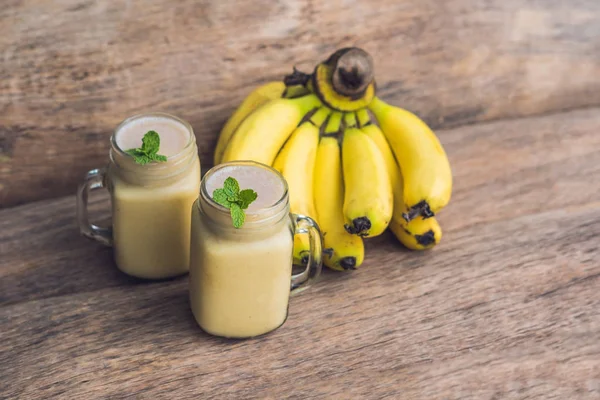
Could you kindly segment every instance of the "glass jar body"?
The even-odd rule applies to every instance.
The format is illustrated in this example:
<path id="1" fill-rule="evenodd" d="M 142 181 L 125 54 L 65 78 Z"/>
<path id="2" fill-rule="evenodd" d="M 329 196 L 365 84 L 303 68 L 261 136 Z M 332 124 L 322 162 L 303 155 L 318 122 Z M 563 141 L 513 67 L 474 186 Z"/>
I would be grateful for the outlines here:
<path id="1" fill-rule="evenodd" d="M 110 161 L 105 179 L 110 192 L 112 208 L 112 231 L 115 262 L 120 270 L 132 276 L 149 279 L 158 279 L 172 277 L 186 273 L 189 268 L 189 253 L 191 220 L 190 211 L 193 203 L 198 196 L 200 184 L 200 165 L 198 157 L 194 154 L 187 167 L 174 176 L 153 181 L 147 176 L 137 176 L 134 171 L 123 171 L 115 161 Z"/>
<path id="2" fill-rule="evenodd" d="M 154 112 L 135 115 L 124 120 L 116 129 L 110 139 L 110 160 L 107 167 L 88 171 L 77 190 L 77 219 L 81 235 L 112 247 L 117 267 L 124 272 L 135 277 L 150 279 L 161 279 L 183 274 L 189 270 L 190 209 L 198 195 L 200 187 L 200 162 L 193 128 L 185 121 L 167 113 Z M 106 188 L 111 195 L 112 221 L 111 227 L 104 227 L 93 224 L 90 220 L 88 210 L 89 192 Z M 160 131 L 154 141 L 155 150 L 167 159 L 159 162 L 152 161 L 139 165 L 129 151 L 144 145 L 144 136 L 155 129 Z"/>
<path id="3" fill-rule="evenodd" d="M 287 183 L 281 174 L 270 166 L 252 161 L 234 161 L 215 166 L 205 174 L 202 180 L 199 199 L 192 205 L 191 249 L 189 287 L 190 304 L 196 321 L 203 330 L 214 335 L 231 338 L 245 338 L 258 336 L 269 332 L 281 326 L 287 318 L 289 298 L 305 290 L 317 279 L 321 272 L 322 238 L 317 223 L 307 216 L 290 213 L 290 208 Z M 238 181 L 238 190 L 251 188 L 257 192 L 257 199 L 245 209 L 245 221 L 239 229 L 233 227 L 230 209 L 216 202 L 213 198 L 216 189 L 224 188 L 228 177 Z M 299 273 L 292 274 L 294 235 L 307 235 L 310 244 L 306 264 Z"/>
<path id="4" fill-rule="evenodd" d="M 203 211 L 199 201 L 192 206 L 192 221 L 190 275 L 190 301 L 196 321 L 204 331 L 214 335 L 235 338 L 258 336 L 276 329 L 284 323 L 287 316 L 290 293 L 290 277 L 292 273 L 293 228 L 287 210 L 284 217 L 274 224 L 252 229 L 237 229 L 221 226 L 209 218 Z"/>
<path id="5" fill-rule="evenodd" d="M 193 313 L 202 330 L 214 335 L 233 338 L 240 338 L 258 336 L 273 330 L 282 325 L 287 318 L 292 270 L 293 237 L 294 229 L 287 204 L 270 222 L 257 226 L 249 225 L 240 229 L 236 229 L 222 221 L 211 218 L 212 206 L 200 198 L 192 207 L 191 251 L 190 270 L 190 301 Z"/>

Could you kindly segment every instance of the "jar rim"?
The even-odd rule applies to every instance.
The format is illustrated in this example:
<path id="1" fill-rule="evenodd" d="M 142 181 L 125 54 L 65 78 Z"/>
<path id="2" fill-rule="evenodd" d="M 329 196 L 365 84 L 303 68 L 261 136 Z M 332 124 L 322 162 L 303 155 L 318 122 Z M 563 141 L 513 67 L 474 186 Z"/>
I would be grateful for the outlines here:
<path id="1" fill-rule="evenodd" d="M 132 179 L 158 183 L 168 181 L 179 175 L 189 167 L 194 162 L 194 156 L 197 156 L 197 149 L 195 135 L 192 126 L 186 121 L 176 116 L 163 112 L 147 112 L 133 115 L 122 121 L 115 129 L 110 138 L 111 149 L 109 155 L 111 162 L 114 163 L 123 174 L 128 176 Z M 118 145 L 117 140 L 118 134 L 122 128 L 134 121 L 144 118 L 151 118 L 154 117 L 164 118 L 175 122 L 181 124 L 188 133 L 188 141 L 185 146 L 176 153 L 167 157 L 167 162 L 153 162 L 142 165 L 135 163 L 134 158 Z"/>
<path id="2" fill-rule="evenodd" d="M 259 167 L 275 174 L 280 180 L 283 186 L 282 194 L 279 199 L 269 206 L 252 211 L 246 211 L 246 223 L 259 222 L 270 217 L 278 214 L 282 211 L 286 211 L 285 209 L 288 203 L 288 194 L 289 190 L 287 182 L 281 173 L 272 167 L 266 164 L 250 160 L 238 160 L 221 163 L 208 170 L 204 175 L 201 183 L 200 194 L 203 201 L 222 214 L 230 215 L 230 210 L 222 205 L 216 202 L 208 192 L 206 184 L 211 175 L 217 171 L 227 167 L 236 166 L 246 166 Z"/>
<path id="3" fill-rule="evenodd" d="M 188 132 L 188 141 L 182 149 L 176 153 L 167 157 L 167 161 L 175 161 L 183 157 L 190 152 L 190 148 L 195 144 L 195 135 L 192 126 L 186 121 L 174 115 L 164 112 L 153 111 L 155 112 L 137 113 L 123 120 L 114 130 L 110 138 L 111 147 L 119 156 L 132 159 L 134 158 L 118 145 L 116 138 L 119 131 L 130 123 L 141 118 L 160 117 L 170 119 L 183 125 Z M 154 168 L 162 165 L 159 163 L 149 163 L 144 166 L 148 168 Z"/>

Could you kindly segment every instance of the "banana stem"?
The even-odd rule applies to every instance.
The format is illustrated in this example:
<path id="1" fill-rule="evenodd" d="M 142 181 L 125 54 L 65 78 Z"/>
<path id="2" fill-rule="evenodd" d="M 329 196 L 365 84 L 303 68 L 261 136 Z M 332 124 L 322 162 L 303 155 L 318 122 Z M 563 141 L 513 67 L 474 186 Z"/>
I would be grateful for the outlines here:
<path id="1" fill-rule="evenodd" d="M 293 73 L 285 76 L 283 81 L 286 86 L 294 86 L 298 85 L 305 86 L 310 81 L 311 75 L 300 71 L 295 67 L 293 67 Z"/>
<path id="2" fill-rule="evenodd" d="M 325 134 L 335 134 L 339 132 L 341 124 L 342 117 L 342 113 L 338 111 L 333 111 L 335 112 L 332 112 L 327 123 L 327 125 L 325 129 Z"/>
<path id="3" fill-rule="evenodd" d="M 356 112 L 356 116 L 360 127 L 363 127 L 371 123 L 371 119 L 368 111 L 365 107 L 364 109 L 361 109 Z"/>
<path id="4" fill-rule="evenodd" d="M 407 213 L 403 213 L 402 216 L 407 222 L 409 222 L 419 216 L 421 216 L 425 219 L 430 218 L 435 216 L 434 212 L 431 209 L 427 201 L 423 200 L 412 207 L 411 206 Z"/>
<path id="5" fill-rule="evenodd" d="M 346 127 L 349 128 L 356 127 L 357 125 L 357 121 L 355 113 L 351 112 L 349 112 L 344 114 L 344 122 Z"/>
<path id="6" fill-rule="evenodd" d="M 291 99 L 301 97 L 310 93 L 310 92 L 305 86 L 299 85 L 295 85 L 291 86 L 287 86 L 284 91 L 282 97 Z"/>
<path id="7" fill-rule="evenodd" d="M 310 118 L 310 121 L 317 127 L 321 127 L 327 119 L 327 118 L 331 112 L 332 111 L 328 108 L 323 106 L 324 107 L 320 107 Z"/>

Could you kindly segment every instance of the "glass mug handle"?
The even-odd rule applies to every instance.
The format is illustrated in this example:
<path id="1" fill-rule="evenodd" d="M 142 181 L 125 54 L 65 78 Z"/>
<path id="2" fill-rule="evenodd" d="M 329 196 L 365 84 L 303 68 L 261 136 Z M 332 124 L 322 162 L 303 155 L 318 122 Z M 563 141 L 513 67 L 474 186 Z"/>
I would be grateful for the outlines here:
<path id="1" fill-rule="evenodd" d="M 105 186 L 104 179 L 106 172 L 105 168 L 89 170 L 83 181 L 79 186 L 77 193 L 77 217 L 80 233 L 84 236 L 97 241 L 108 246 L 112 246 L 112 230 L 109 228 L 102 228 L 89 222 L 88 207 L 88 196 L 90 191 L 106 187 Z"/>
<path id="2" fill-rule="evenodd" d="M 292 214 L 292 218 L 294 225 L 294 235 L 299 234 L 308 234 L 310 247 L 306 269 L 303 272 L 293 275 L 291 279 L 291 294 L 293 295 L 298 293 L 309 287 L 312 282 L 320 275 L 322 267 L 322 237 L 317 223 L 310 217 L 298 214 Z"/>

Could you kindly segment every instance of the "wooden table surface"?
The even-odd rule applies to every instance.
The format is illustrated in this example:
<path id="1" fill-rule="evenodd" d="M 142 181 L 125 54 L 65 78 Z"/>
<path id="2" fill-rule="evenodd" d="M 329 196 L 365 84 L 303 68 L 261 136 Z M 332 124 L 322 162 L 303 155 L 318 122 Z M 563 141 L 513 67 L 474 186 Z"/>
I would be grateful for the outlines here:
<path id="1" fill-rule="evenodd" d="M 187 304 L 187 277 L 161 282 L 141 282 L 116 271 L 110 250 L 80 237 L 75 224 L 74 195 L 0 210 L 0 322 L 0 397 L 8 399 L 182 398 L 217 399 L 229 398 L 456 399 L 600 399 L 600 109 L 592 108 L 542 116 L 477 124 L 439 133 L 451 159 L 456 182 L 452 202 L 439 216 L 445 234 L 440 245 L 430 252 L 410 252 L 388 234 L 368 242 L 367 260 L 362 268 L 347 275 L 326 271 L 319 282 L 291 300 L 289 319 L 282 328 L 262 338 L 230 342 L 205 335 L 196 325 Z M 107 218 L 109 204 L 102 198 L 93 203 L 96 218 Z"/>

